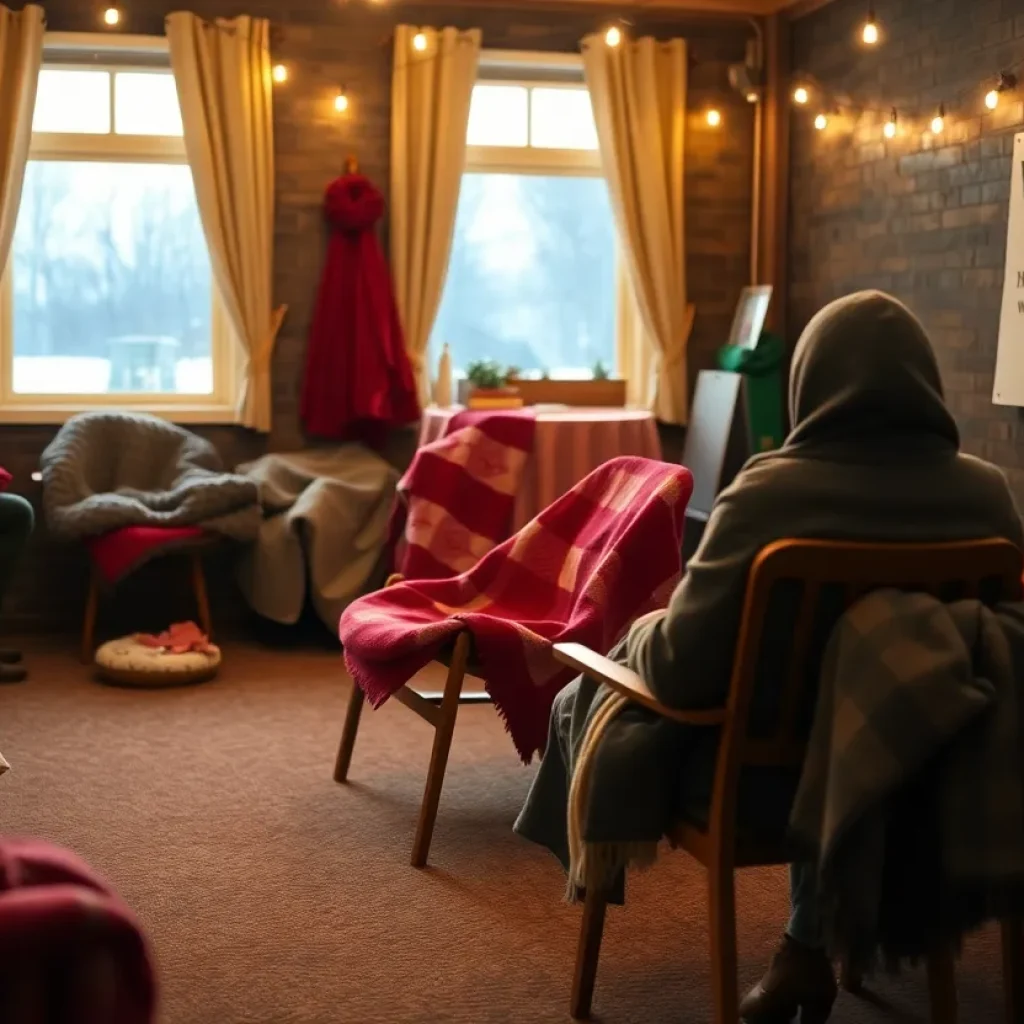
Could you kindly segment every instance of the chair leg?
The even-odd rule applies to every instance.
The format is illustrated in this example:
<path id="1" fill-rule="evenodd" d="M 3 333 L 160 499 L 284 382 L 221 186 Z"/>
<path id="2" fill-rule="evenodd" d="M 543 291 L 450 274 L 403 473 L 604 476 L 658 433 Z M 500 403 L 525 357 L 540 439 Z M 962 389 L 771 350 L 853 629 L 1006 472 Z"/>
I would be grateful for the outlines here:
<path id="1" fill-rule="evenodd" d="M 334 781 L 338 783 L 346 782 L 365 698 L 361 689 L 353 680 L 349 702 L 338 751 L 334 773 Z"/>
<path id="2" fill-rule="evenodd" d="M 1020 1024 L 1024 1019 L 1024 919 L 1017 917 L 1002 921 L 1002 939 L 1003 982 L 1005 996 L 1006 1024 Z"/>
<path id="3" fill-rule="evenodd" d="M 95 570 L 93 570 L 90 577 L 83 623 L 81 647 L 81 659 L 84 664 L 91 664 L 94 657 L 94 640 L 99 598 L 99 584 Z"/>
<path id="4" fill-rule="evenodd" d="M 738 1017 L 738 964 L 736 930 L 734 874 L 731 866 L 713 865 L 708 868 L 710 949 L 711 957 L 711 982 L 715 1010 L 713 1020 L 715 1024 L 736 1024 Z"/>
<path id="5" fill-rule="evenodd" d="M 191 558 L 191 571 L 192 585 L 198 611 L 199 623 L 206 636 L 212 638 L 212 622 L 204 571 L 202 557 L 198 552 L 193 552 Z"/>
<path id="6" fill-rule="evenodd" d="M 607 891 L 593 884 L 587 886 L 579 936 L 570 1007 L 571 1017 L 575 1020 L 586 1020 L 590 1018 L 607 905 Z"/>
<path id="7" fill-rule="evenodd" d="M 426 785 L 415 835 L 411 860 L 412 866 L 422 869 L 427 862 L 457 714 L 461 692 L 468 660 L 470 636 L 464 631 L 457 638 L 439 711 Z"/>
<path id="8" fill-rule="evenodd" d="M 932 1024 L 957 1024 L 958 1012 L 954 957 L 951 949 L 942 949 L 929 955 L 927 961 L 927 971 Z"/>

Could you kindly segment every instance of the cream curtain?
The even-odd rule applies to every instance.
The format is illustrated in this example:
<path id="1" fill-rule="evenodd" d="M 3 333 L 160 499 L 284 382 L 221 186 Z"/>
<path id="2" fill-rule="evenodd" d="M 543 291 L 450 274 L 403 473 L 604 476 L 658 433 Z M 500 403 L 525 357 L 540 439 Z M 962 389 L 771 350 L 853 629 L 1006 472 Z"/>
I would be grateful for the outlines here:
<path id="1" fill-rule="evenodd" d="M 42 63 L 45 15 L 42 7 L 29 3 L 19 14 L 0 4 L 0 279 L 6 267 L 17 219 L 31 139 L 31 131 L 39 72 Z"/>
<path id="2" fill-rule="evenodd" d="M 420 29 L 400 24 L 395 31 L 391 123 L 390 252 L 397 303 L 413 368 L 416 374 L 421 401 L 429 400 L 429 370 L 426 364 L 427 349 L 446 278 L 465 157 L 470 104 L 480 56 L 481 31 Z M 421 33 L 426 46 L 418 50 L 413 39 Z"/>
<path id="3" fill-rule="evenodd" d="M 653 361 L 657 380 L 653 396 L 645 396 L 659 421 L 684 425 L 688 418 L 688 383 L 686 353 L 694 313 L 687 300 L 685 264 L 683 195 L 685 123 L 687 99 L 687 47 L 681 38 L 661 43 L 647 37 L 610 48 L 600 34 L 584 38 L 582 46 L 586 80 L 592 100 L 601 153 L 639 320 L 632 323 L 627 309 L 624 322 L 629 328 L 620 337 L 620 360 L 626 374 L 640 367 L 642 375 L 632 388 L 645 391 L 651 375 L 642 369 Z"/>
<path id="4" fill-rule="evenodd" d="M 238 422 L 263 433 L 270 431 L 272 415 L 271 363 L 275 344 L 286 307 L 272 308 L 274 209 L 274 161 L 272 111 L 272 86 L 268 20 L 245 17 L 207 22 L 188 12 L 176 12 L 167 17 L 167 32 L 184 127 L 184 138 L 216 284 L 230 325 L 247 358 L 244 393 L 239 397 Z"/>

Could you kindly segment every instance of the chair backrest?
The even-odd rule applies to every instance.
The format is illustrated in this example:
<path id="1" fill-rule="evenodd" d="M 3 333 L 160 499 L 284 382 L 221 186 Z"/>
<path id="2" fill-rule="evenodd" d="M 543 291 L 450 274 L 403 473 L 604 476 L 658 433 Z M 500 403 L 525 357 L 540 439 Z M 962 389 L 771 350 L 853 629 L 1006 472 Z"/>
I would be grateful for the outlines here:
<path id="1" fill-rule="evenodd" d="M 804 711 L 817 693 L 821 644 L 813 641 L 823 625 L 829 630 L 842 613 L 869 592 L 884 588 L 930 593 L 943 600 L 975 597 L 991 602 L 1021 597 L 1024 553 L 1005 539 L 987 539 L 975 541 L 905 545 L 809 540 L 781 540 L 761 550 L 750 571 L 734 661 L 727 716 L 719 752 L 711 811 L 712 819 L 731 834 L 739 776 L 744 768 L 800 768 L 806 755 L 807 733 Z M 770 666 L 780 694 L 774 727 L 768 735 L 750 734 L 750 710 L 762 667 L 760 661 L 765 644 L 770 607 L 781 586 L 795 584 L 799 589 L 782 664 Z M 826 591 L 833 599 L 831 621 L 823 624 L 819 614 Z"/>

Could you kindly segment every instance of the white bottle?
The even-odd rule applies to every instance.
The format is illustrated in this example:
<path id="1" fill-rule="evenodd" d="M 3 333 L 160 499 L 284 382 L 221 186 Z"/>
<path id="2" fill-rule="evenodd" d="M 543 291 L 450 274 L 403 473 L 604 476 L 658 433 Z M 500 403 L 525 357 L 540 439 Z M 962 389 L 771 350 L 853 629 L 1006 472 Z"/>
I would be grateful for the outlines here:
<path id="1" fill-rule="evenodd" d="M 444 344 L 438 365 L 437 377 L 435 381 L 434 394 L 434 401 L 437 406 L 443 408 L 451 407 L 452 401 L 452 371 L 450 350 L 448 344 Z"/>

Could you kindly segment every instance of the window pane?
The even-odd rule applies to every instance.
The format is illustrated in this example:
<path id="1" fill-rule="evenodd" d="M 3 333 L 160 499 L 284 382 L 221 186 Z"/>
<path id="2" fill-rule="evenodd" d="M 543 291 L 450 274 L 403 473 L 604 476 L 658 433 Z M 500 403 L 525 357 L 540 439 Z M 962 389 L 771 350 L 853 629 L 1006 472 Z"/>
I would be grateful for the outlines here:
<path id="1" fill-rule="evenodd" d="M 524 87 L 500 85 L 476 85 L 473 90 L 467 137 L 468 144 L 472 146 L 526 147 L 528 143 L 528 89 Z"/>
<path id="2" fill-rule="evenodd" d="M 115 74 L 115 133 L 122 134 L 160 136 L 183 136 L 183 131 L 179 103 L 173 75 L 169 73 L 119 72 Z"/>
<path id="3" fill-rule="evenodd" d="M 211 270 L 189 169 L 183 165 L 34 161 L 29 164 L 13 247 L 14 392 L 25 394 L 99 394 L 115 392 L 210 394 L 214 388 L 211 340 Z"/>
<path id="4" fill-rule="evenodd" d="M 32 131 L 41 132 L 104 134 L 110 133 L 110 75 L 105 71 L 45 69 L 40 73 Z"/>
<path id="5" fill-rule="evenodd" d="M 592 106 L 588 90 L 569 88 L 537 88 L 531 90 L 532 115 L 530 145 L 539 148 L 553 148 L 597 151 L 598 142 Z"/>
<path id="6" fill-rule="evenodd" d="M 551 377 L 588 377 L 599 360 L 610 370 L 615 366 L 615 296 L 616 236 L 606 181 L 600 178 L 483 174 L 464 174 L 446 289 L 432 339 L 432 360 L 435 367 L 442 343 L 450 344 L 454 368 L 461 372 L 473 360 L 492 359 L 528 373 L 548 372 Z"/>

